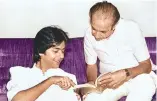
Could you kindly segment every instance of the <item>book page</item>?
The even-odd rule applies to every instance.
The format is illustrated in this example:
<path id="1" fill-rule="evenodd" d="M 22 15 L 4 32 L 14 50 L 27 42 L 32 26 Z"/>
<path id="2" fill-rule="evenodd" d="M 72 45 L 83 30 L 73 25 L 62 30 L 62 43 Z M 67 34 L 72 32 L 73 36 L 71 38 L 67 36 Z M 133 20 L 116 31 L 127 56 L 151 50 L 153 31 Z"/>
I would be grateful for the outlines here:
<path id="1" fill-rule="evenodd" d="M 96 88 L 96 86 L 88 83 L 83 84 L 75 85 L 73 89 L 84 88 Z"/>
<path id="2" fill-rule="evenodd" d="M 82 96 L 83 95 L 88 94 L 93 92 L 98 93 L 102 93 L 103 91 L 104 90 L 100 87 L 94 88 L 90 88 L 86 87 L 88 88 L 81 88 L 79 89 Z"/>
<path id="3" fill-rule="evenodd" d="M 73 89 L 75 89 L 73 90 L 78 92 L 79 91 L 82 95 L 93 92 L 100 93 L 102 93 L 104 89 L 105 88 L 99 87 L 97 85 L 97 80 L 104 74 L 100 74 L 96 80 L 94 84 L 87 83 L 83 84 L 75 85 Z"/>

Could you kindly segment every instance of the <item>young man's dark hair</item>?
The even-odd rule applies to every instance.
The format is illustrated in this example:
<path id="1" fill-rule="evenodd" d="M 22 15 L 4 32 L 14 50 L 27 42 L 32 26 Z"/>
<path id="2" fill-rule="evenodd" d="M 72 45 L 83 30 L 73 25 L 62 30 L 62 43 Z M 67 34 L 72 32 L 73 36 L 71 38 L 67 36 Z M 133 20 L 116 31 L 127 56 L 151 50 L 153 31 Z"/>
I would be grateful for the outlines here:
<path id="1" fill-rule="evenodd" d="M 55 26 L 50 26 L 46 27 L 40 30 L 37 34 L 34 40 L 34 52 L 33 56 L 34 55 L 33 57 L 34 63 L 38 63 L 36 62 L 40 60 L 40 57 L 39 53 L 45 53 L 45 51 L 51 47 L 53 47 L 60 44 L 64 41 L 66 44 L 68 40 L 69 39 L 66 32 L 65 32 L 61 29 Z"/>

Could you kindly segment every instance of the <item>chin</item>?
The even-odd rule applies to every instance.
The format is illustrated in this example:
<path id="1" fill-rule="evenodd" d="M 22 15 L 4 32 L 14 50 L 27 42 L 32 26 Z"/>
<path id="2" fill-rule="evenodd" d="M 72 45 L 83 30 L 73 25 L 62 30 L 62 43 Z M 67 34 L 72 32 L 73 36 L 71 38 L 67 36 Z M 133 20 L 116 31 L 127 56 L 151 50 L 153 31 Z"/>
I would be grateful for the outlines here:
<path id="1" fill-rule="evenodd" d="M 55 67 L 59 68 L 60 64 L 55 64 Z"/>
<path id="2" fill-rule="evenodd" d="M 53 64 L 55 63 L 51 64 L 51 68 L 59 68 L 59 64 L 55 64 L 57 63 Z"/>
<path id="3" fill-rule="evenodd" d="M 52 68 L 59 68 L 59 66 L 57 65 L 53 65 Z"/>
<path id="4" fill-rule="evenodd" d="M 101 41 L 103 39 L 96 39 L 95 37 L 96 41 Z"/>

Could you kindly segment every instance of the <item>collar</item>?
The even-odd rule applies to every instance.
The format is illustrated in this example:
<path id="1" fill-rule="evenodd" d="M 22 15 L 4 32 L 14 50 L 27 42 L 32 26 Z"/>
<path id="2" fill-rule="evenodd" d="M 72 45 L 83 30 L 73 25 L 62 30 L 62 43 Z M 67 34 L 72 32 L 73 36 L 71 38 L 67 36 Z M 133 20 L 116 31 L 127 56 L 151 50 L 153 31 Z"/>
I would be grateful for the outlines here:
<path id="1" fill-rule="evenodd" d="M 66 72 L 60 68 L 51 68 L 47 70 L 47 71 L 43 73 L 41 69 L 36 66 L 36 63 L 34 63 L 32 70 L 37 73 L 40 74 L 42 74 L 44 76 L 49 76 L 47 77 L 54 76 L 64 76 Z"/>

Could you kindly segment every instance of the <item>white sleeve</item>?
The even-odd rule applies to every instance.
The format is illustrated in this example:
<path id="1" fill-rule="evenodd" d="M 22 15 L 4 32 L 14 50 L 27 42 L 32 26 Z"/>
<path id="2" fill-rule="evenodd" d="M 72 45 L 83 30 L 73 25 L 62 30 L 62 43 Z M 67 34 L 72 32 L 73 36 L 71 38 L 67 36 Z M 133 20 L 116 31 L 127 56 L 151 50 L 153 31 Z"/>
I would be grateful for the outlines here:
<path id="1" fill-rule="evenodd" d="M 20 91 L 25 89 L 25 85 L 23 81 L 22 80 L 22 75 L 19 75 L 23 72 L 21 71 L 20 73 L 21 67 L 11 67 L 10 70 L 11 78 L 9 82 L 8 81 L 7 86 L 8 92 L 7 93 L 8 101 L 11 101 L 14 96 Z"/>
<path id="2" fill-rule="evenodd" d="M 47 76 L 47 78 L 54 76 L 66 76 L 70 78 L 76 85 L 77 83 L 76 76 L 73 74 L 66 72 L 60 68 L 56 69 L 50 69 L 46 72 L 45 76 Z"/>
<path id="3" fill-rule="evenodd" d="M 85 35 L 84 40 L 84 48 L 85 60 L 87 64 L 95 64 L 97 60 L 97 54 L 93 48 L 93 47 L 92 43 L 90 39 L 91 39 L 91 36 L 88 34 L 92 34 L 91 33 L 90 29 L 88 29 Z"/>
<path id="4" fill-rule="evenodd" d="M 133 32 L 129 34 L 131 34 L 131 37 L 128 39 L 132 39 L 130 41 L 130 43 L 132 47 L 134 56 L 135 56 L 139 63 L 140 62 L 141 62 L 150 58 L 149 52 L 147 46 L 145 39 L 143 36 L 141 31 L 139 27 L 136 23 L 132 23 L 131 32 Z"/>

